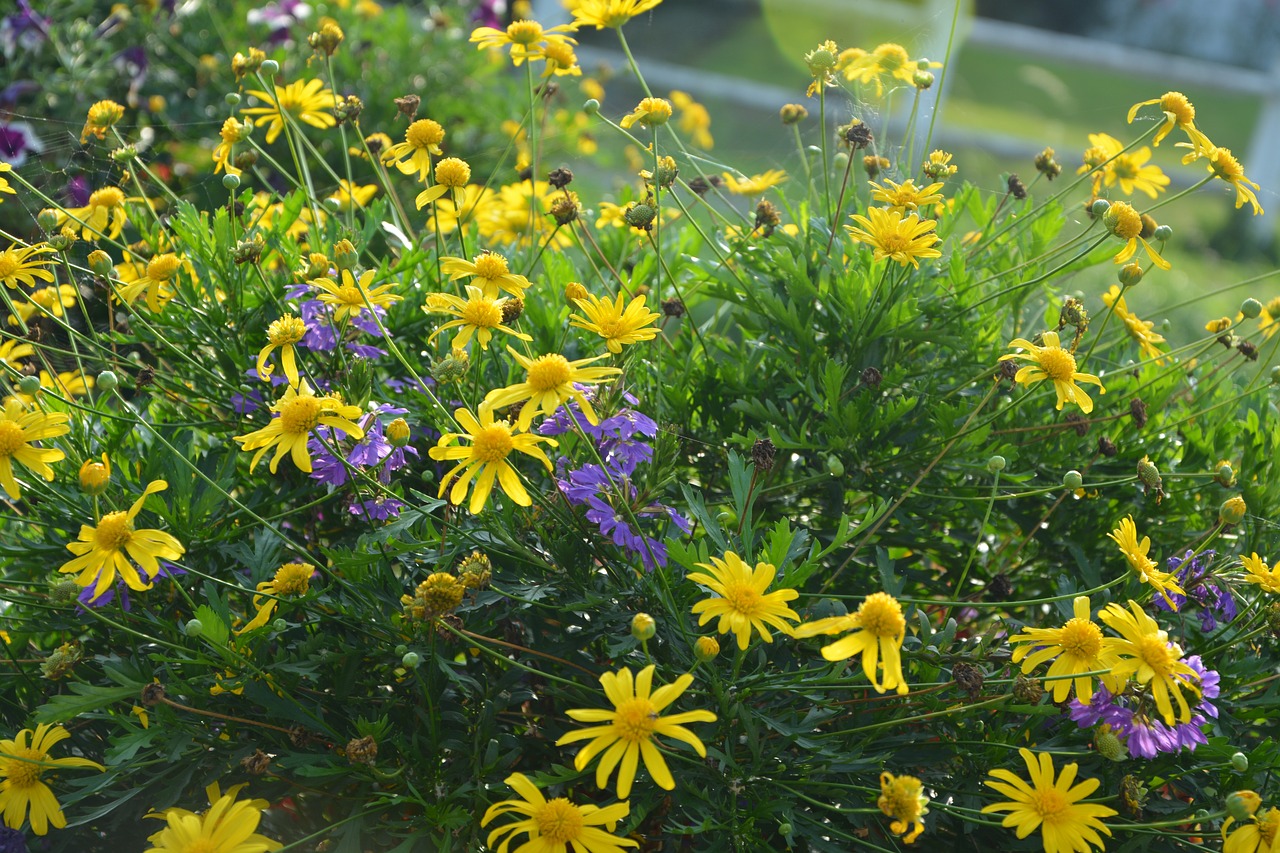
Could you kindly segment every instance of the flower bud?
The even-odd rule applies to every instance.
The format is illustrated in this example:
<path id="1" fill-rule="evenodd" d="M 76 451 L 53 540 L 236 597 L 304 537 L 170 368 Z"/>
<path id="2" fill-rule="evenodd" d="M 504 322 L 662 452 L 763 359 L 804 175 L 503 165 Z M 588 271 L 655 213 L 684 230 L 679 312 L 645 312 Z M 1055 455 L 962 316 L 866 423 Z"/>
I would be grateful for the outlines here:
<path id="1" fill-rule="evenodd" d="M 1128 287 L 1138 284 L 1144 276 L 1144 272 L 1140 265 L 1136 263 L 1131 263 L 1122 267 L 1118 273 L 1118 277 L 1121 284 Z"/>
<path id="2" fill-rule="evenodd" d="M 781 122 L 785 125 L 794 125 L 805 119 L 808 115 L 808 111 L 803 105 L 797 104 L 786 104 L 780 110 L 779 114 Z"/>
<path id="3" fill-rule="evenodd" d="M 229 92 L 224 97 L 224 102 L 229 106 L 237 106 L 241 101 L 241 96 L 235 92 Z"/>
<path id="4" fill-rule="evenodd" d="M 57 227 L 59 219 L 58 213 L 51 209 L 46 208 L 39 211 L 36 217 L 37 223 L 42 230 L 46 232 L 51 232 Z"/>
<path id="5" fill-rule="evenodd" d="M 39 391 L 41 387 L 39 376 L 23 376 L 18 383 L 18 390 L 22 393 L 28 395 L 33 395 Z"/>
<path id="6" fill-rule="evenodd" d="M 114 371 L 106 370 L 97 375 L 96 384 L 98 389 L 105 393 L 109 394 L 115 390 L 119 384 L 119 377 Z"/>
<path id="7" fill-rule="evenodd" d="M 1094 744 L 1099 754 L 1112 761 L 1118 762 L 1123 761 L 1128 757 L 1128 751 L 1126 746 L 1113 731 L 1109 725 L 1103 724 L 1094 735 Z"/>
<path id="8" fill-rule="evenodd" d="M 841 460 L 834 454 L 829 454 L 826 459 L 826 468 L 828 473 L 834 477 L 841 477 L 845 472 L 845 467 Z"/>
<path id="9" fill-rule="evenodd" d="M 272 621 L 271 626 L 272 630 L 277 633 L 280 633 L 288 629 L 288 624 L 286 620 L 282 618 L 277 618 Z"/>
<path id="10" fill-rule="evenodd" d="M 349 270 L 353 268 L 358 260 L 358 254 L 354 246 L 349 240 L 343 239 L 334 245 L 333 254 L 334 264 L 340 270 Z"/>
<path id="11" fill-rule="evenodd" d="M 90 269 L 96 275 L 104 277 L 108 277 L 112 274 L 114 264 L 110 257 L 105 251 L 99 250 L 95 250 L 89 254 L 87 261 Z"/>
<path id="12" fill-rule="evenodd" d="M 223 187 L 229 190 L 235 190 L 240 186 L 241 180 L 239 176 L 235 174 L 225 174 L 222 178 L 222 183 Z"/>
<path id="13" fill-rule="evenodd" d="M 1007 464 L 1007 460 L 1002 455 L 992 455 L 987 462 L 987 470 L 993 473 L 1004 470 Z"/>
<path id="14" fill-rule="evenodd" d="M 79 483 L 82 491 L 92 496 L 102 494 L 109 486 L 111 473 L 109 460 L 106 453 L 103 453 L 101 462 L 89 459 L 84 462 L 79 470 Z"/>
<path id="15" fill-rule="evenodd" d="M 589 295 L 589 291 L 582 283 L 572 281 L 566 284 L 564 292 L 566 300 L 570 302 L 577 299 L 586 299 Z"/>
<path id="16" fill-rule="evenodd" d="M 276 60 L 267 59 L 262 62 L 259 69 L 261 74 L 265 77 L 274 77 L 279 71 L 279 64 Z"/>
<path id="17" fill-rule="evenodd" d="M 1243 773 L 1248 771 L 1249 767 L 1249 759 L 1243 752 L 1237 752 L 1232 755 L 1230 760 L 1233 768 L 1236 772 Z"/>
<path id="18" fill-rule="evenodd" d="M 1236 481 L 1235 473 L 1230 463 L 1226 461 L 1220 461 L 1216 467 L 1214 476 L 1218 483 L 1223 486 L 1228 488 L 1234 485 Z"/>
<path id="19" fill-rule="evenodd" d="M 394 653 L 398 655 L 403 655 L 408 652 L 408 647 L 404 644 L 399 644 L 394 648 Z"/>
<path id="20" fill-rule="evenodd" d="M 1247 504 L 1241 496 L 1237 495 L 1230 498 L 1223 503 L 1220 509 L 1219 518 L 1221 523 L 1228 525 L 1234 525 L 1242 521 L 1247 511 Z"/>
<path id="21" fill-rule="evenodd" d="M 1153 235 L 1154 239 L 1165 242 L 1172 238 L 1173 230 L 1169 225 L 1162 224 L 1155 228 Z"/>
<path id="22" fill-rule="evenodd" d="M 1110 209 L 1110 202 L 1105 199 L 1096 199 L 1092 204 L 1090 209 L 1094 216 L 1102 216 Z"/>
<path id="23" fill-rule="evenodd" d="M 184 631 L 187 636 L 192 637 L 198 637 L 203 633 L 204 627 L 202 621 L 198 619 L 190 619 L 185 625 Z"/>
<path id="24" fill-rule="evenodd" d="M 633 618 L 631 625 L 631 634 L 638 641 L 643 642 L 652 638 L 656 632 L 656 622 L 652 616 L 646 613 L 637 613 Z"/>
<path id="25" fill-rule="evenodd" d="M 934 83 L 936 78 L 932 72 L 922 70 L 918 70 L 914 73 L 912 81 L 914 86 L 919 90 L 928 90 Z"/>
<path id="26" fill-rule="evenodd" d="M 386 430 L 386 436 L 389 442 L 395 447 L 404 447 L 409 443 L 410 435 L 410 428 L 406 421 L 402 418 L 396 418 L 387 425 Z"/>
<path id="27" fill-rule="evenodd" d="M 1076 470 L 1069 470 L 1064 474 L 1062 482 L 1064 487 L 1070 490 L 1074 490 L 1082 487 L 1083 483 L 1083 478 L 1081 473 Z"/>
<path id="28" fill-rule="evenodd" d="M 709 662 L 717 657 L 720 652 L 720 646 L 717 640 L 712 637 L 704 636 L 699 638 L 695 641 L 694 648 L 695 657 L 698 661 L 704 663 Z"/>
<path id="29" fill-rule="evenodd" d="M 1260 314 L 1262 309 L 1262 305 L 1257 299 L 1250 297 L 1243 301 L 1240 308 L 1240 312 L 1248 319 L 1256 319 Z"/>
<path id="30" fill-rule="evenodd" d="M 1228 814 L 1237 821 L 1246 821 L 1256 813 L 1261 804 L 1261 798 L 1257 793 L 1251 790 L 1243 790 L 1234 792 L 1227 796 L 1225 803 Z"/>
<path id="31" fill-rule="evenodd" d="M 401 659 L 401 662 L 404 667 L 408 669 L 415 669 L 421 664 L 421 658 L 419 654 L 415 652 L 409 651 L 404 654 Z"/>
<path id="32" fill-rule="evenodd" d="M 590 115 L 598 114 L 600 109 L 600 101 L 594 98 L 590 98 L 583 103 L 583 111 Z"/>

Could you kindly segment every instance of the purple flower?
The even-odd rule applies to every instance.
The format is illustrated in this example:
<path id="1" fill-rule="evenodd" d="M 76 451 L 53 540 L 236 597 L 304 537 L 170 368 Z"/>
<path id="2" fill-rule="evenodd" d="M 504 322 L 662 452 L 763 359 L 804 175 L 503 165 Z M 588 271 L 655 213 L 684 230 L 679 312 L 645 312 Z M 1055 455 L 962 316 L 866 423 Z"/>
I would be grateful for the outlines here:
<path id="1" fill-rule="evenodd" d="M 348 480 L 347 465 L 330 451 L 330 446 L 337 446 L 338 436 L 330 429 L 326 428 L 323 442 L 317 437 L 308 438 L 308 448 L 312 461 L 312 470 L 309 477 L 329 485 L 337 487 L 344 485 Z"/>
<path id="2" fill-rule="evenodd" d="M 28 847 L 26 841 L 25 835 L 21 832 L 0 824 L 0 853 L 28 853 Z"/>
<path id="3" fill-rule="evenodd" d="M 372 500 L 353 502 L 349 509 L 350 513 L 355 516 L 374 520 L 383 521 L 397 517 L 406 504 L 396 499 L 388 497 L 380 497 Z"/>
<path id="4" fill-rule="evenodd" d="M 354 342 L 350 342 L 346 344 L 347 350 L 362 358 L 378 358 L 386 355 L 386 351 L 374 346 L 361 344 Z"/>
<path id="5" fill-rule="evenodd" d="M 24 164 L 29 154 L 38 155 L 44 150 L 44 146 L 28 122 L 12 122 L 0 125 L 0 160 L 16 168 Z"/>
<path id="6" fill-rule="evenodd" d="M 1167 562 L 1179 585 L 1186 591 L 1186 595 L 1171 593 L 1170 597 L 1180 612 L 1190 600 L 1198 606 L 1201 630 L 1207 633 L 1215 630 L 1219 622 L 1230 623 L 1238 614 L 1238 607 L 1228 587 L 1210 572 L 1215 552 L 1207 551 L 1197 556 L 1189 549 L 1183 557 L 1170 557 Z M 1166 610 L 1171 608 L 1160 596 L 1154 602 L 1157 609 Z"/>
<path id="7" fill-rule="evenodd" d="M 27 0 L 18 0 L 18 11 L 0 21 L 0 44 L 7 59 L 12 59 L 17 50 L 30 51 L 41 45 L 48 37 L 48 29 L 51 23 L 49 18 L 38 14 L 34 11 Z"/>
<path id="8" fill-rule="evenodd" d="M 290 27 L 310 16 L 311 12 L 310 6 L 300 0 L 280 0 L 248 12 L 247 20 L 250 25 L 265 25 L 271 30 L 266 40 L 274 45 L 290 40 Z"/>
<path id="9" fill-rule="evenodd" d="M 77 610 L 82 611 L 87 607 L 100 608 L 109 605 L 115 598 L 117 591 L 120 596 L 120 603 L 123 610 L 127 611 L 131 610 L 131 605 L 128 585 L 122 580 L 117 580 L 114 587 L 110 587 L 95 599 L 93 595 L 95 585 L 86 586 L 77 597 Z M 152 581 L 162 577 L 168 578 L 187 574 L 184 570 L 173 564 L 166 562 L 160 562 L 157 574 L 153 577 Z M 0 853 L 3 853 L 3 848 L 0 848 Z"/>
<path id="10" fill-rule="evenodd" d="M 232 394 L 230 399 L 235 413 L 239 415 L 246 415 L 262 407 L 264 401 L 261 393 L 256 390 L 251 390 L 248 395 L 243 395 L 237 392 Z"/>
<path id="11" fill-rule="evenodd" d="M 65 190 L 66 197 L 70 203 L 70 206 L 79 207 L 83 207 L 87 205 L 91 194 L 90 186 L 87 178 L 82 175 L 77 175 L 67 182 Z"/>

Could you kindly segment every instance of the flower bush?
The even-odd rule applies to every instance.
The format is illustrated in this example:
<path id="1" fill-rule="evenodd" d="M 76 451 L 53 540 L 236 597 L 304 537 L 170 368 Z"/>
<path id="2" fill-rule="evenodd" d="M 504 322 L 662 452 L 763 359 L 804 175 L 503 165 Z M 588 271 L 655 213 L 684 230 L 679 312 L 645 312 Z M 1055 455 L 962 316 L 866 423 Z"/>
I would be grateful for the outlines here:
<path id="1" fill-rule="evenodd" d="M 0 292 L 3 677 L 0 804 L 2 849 L 243 853 L 277 850 L 898 850 L 916 844 L 1012 850 L 1270 850 L 1276 839 L 1276 689 L 1280 303 L 1263 276 L 1236 315 L 1160 335 L 1123 300 L 1128 291 L 1159 289 L 1179 238 L 1155 217 L 1164 205 L 1225 182 L 1237 206 L 1261 211 L 1255 186 L 1183 95 L 1172 91 L 1110 120 L 1070 172 L 1046 148 L 1031 179 L 966 174 L 963 157 L 935 149 L 924 121 L 894 137 L 877 118 L 890 95 L 917 97 L 948 69 L 894 46 L 816 45 L 776 132 L 798 146 L 785 168 L 755 175 L 709 167 L 711 114 L 687 93 L 654 93 L 631 60 L 639 104 L 622 104 L 577 65 L 574 37 L 589 26 L 620 42 L 635 15 L 663 15 L 660 0 L 576 0 L 571 24 L 487 21 L 434 34 L 442 68 L 482 68 L 484 89 L 466 109 L 423 92 L 390 99 L 366 64 L 388 22 L 368 1 L 285 22 L 285 46 L 247 42 L 202 72 L 226 98 L 218 112 L 149 146 L 129 96 L 84 100 L 82 148 L 99 166 L 83 202 L 56 194 L 35 162 L 5 170 Z M 1176 194 L 1148 148 L 1173 139 L 1196 182 Z M 839 108 L 855 118 L 832 133 L 825 120 Z"/>

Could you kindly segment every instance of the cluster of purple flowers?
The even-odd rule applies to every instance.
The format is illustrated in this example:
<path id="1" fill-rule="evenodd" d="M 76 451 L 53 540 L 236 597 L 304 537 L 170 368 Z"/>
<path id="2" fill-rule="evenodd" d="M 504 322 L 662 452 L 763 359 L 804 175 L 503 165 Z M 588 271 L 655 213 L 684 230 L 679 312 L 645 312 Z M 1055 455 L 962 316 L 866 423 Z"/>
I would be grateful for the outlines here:
<path id="1" fill-rule="evenodd" d="M 1070 706 L 1070 717 L 1081 728 L 1091 728 L 1099 724 L 1108 724 L 1116 735 L 1124 740 L 1131 755 L 1149 759 L 1160 753 L 1173 753 L 1183 749 L 1194 750 L 1198 745 L 1208 743 L 1202 729 L 1208 718 L 1218 718 L 1218 710 L 1211 700 L 1217 698 L 1220 692 L 1220 674 L 1203 666 L 1200 656 L 1189 656 L 1185 661 L 1199 677 L 1198 687 L 1202 698 L 1195 707 L 1190 721 L 1172 726 L 1134 710 L 1132 698 L 1124 694 L 1114 695 L 1104 687 L 1099 687 L 1088 704 L 1073 699 Z"/>
<path id="2" fill-rule="evenodd" d="M 565 457 L 558 461 L 557 485 L 571 504 L 587 506 L 586 518 L 616 545 L 639 556 L 647 571 L 667 563 L 667 549 L 663 542 L 632 527 L 631 518 L 665 517 L 686 533 L 691 532 L 692 524 L 673 508 L 656 502 L 635 507 L 636 491 L 631 479 L 638 465 L 653 459 L 653 447 L 644 440 L 656 437 L 658 428 L 655 421 L 642 413 L 625 407 L 594 425 L 590 424 L 579 407 L 572 400 L 539 426 L 538 432 L 543 435 L 559 435 L 575 430 L 575 422 L 593 440 L 603 464 L 589 463 L 571 470 Z M 632 406 L 638 402 L 634 396 L 623 392 L 624 401 Z M 630 507 L 630 516 L 623 508 Z"/>
<path id="3" fill-rule="evenodd" d="M 247 13 L 247 22 L 252 26 L 264 25 L 270 30 L 265 42 L 272 45 L 282 44 L 290 40 L 292 27 L 310 17 L 312 11 L 310 6 L 301 0 L 279 0 L 251 10 Z"/>
<path id="4" fill-rule="evenodd" d="M 1209 550 L 1197 556 L 1189 549 L 1183 557 L 1171 556 L 1167 562 L 1170 570 L 1176 573 L 1175 578 L 1179 586 L 1186 591 L 1186 596 L 1170 592 L 1170 597 L 1178 611 L 1182 611 L 1190 599 L 1198 605 L 1201 627 L 1204 632 L 1214 631 L 1219 623 L 1230 623 L 1237 616 L 1238 608 L 1228 586 L 1211 574 L 1210 569 L 1216 552 Z M 1162 597 L 1157 596 L 1154 601 L 1156 608 L 1163 610 L 1171 610 Z"/>
<path id="5" fill-rule="evenodd" d="M 313 291 L 311 286 L 306 283 L 292 286 L 286 293 L 288 299 L 303 299 L 299 306 L 299 314 L 308 329 L 298 346 L 321 352 L 331 351 L 337 347 L 337 323 L 333 320 L 331 307 L 317 299 L 307 298 Z M 367 314 L 368 308 L 350 317 L 350 326 L 376 337 L 382 337 L 382 331 L 377 320 Z M 386 354 L 381 348 L 349 340 L 345 345 L 347 350 L 362 358 L 376 358 Z M 372 307 L 379 317 L 385 316 L 385 310 L 377 306 Z"/>
<path id="6" fill-rule="evenodd" d="M 407 455 L 418 456 L 417 450 L 411 446 L 395 447 L 386 439 L 382 419 L 398 417 L 407 413 L 408 409 L 396 407 L 389 404 L 378 404 L 363 421 L 364 437 L 341 458 L 333 454 L 333 449 L 340 447 L 341 437 L 327 427 L 318 429 L 308 443 L 313 468 L 310 477 L 332 486 L 341 486 L 348 483 L 350 469 L 372 469 L 380 482 L 389 484 L 392 473 L 408 464 Z"/>

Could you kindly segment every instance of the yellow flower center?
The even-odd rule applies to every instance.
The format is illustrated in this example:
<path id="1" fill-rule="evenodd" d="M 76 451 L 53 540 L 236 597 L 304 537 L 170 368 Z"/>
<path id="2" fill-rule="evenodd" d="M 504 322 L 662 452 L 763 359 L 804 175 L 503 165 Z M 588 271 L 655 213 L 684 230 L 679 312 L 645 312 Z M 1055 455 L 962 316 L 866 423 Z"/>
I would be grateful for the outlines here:
<path id="1" fill-rule="evenodd" d="M 551 42 L 543 50 L 544 55 L 548 61 L 553 63 L 562 68 L 571 68 L 576 62 L 576 56 L 571 46 L 566 43 L 556 42 Z"/>
<path id="2" fill-rule="evenodd" d="M 0 421 L 0 458 L 6 458 L 12 455 L 26 443 L 23 428 L 10 421 Z"/>
<path id="3" fill-rule="evenodd" d="M 360 289 L 353 285 L 345 284 L 337 288 L 334 298 L 345 305 L 356 308 L 363 308 L 365 303 Z"/>
<path id="4" fill-rule="evenodd" d="M 113 101 L 105 100 L 93 104 L 88 111 L 88 122 L 93 125 L 101 127 L 108 127 L 119 121 L 123 117 L 124 111 L 123 106 Z"/>
<path id="5" fill-rule="evenodd" d="M 184 853 L 218 853 L 222 848 L 220 842 L 214 839 L 204 838 L 198 838 L 185 847 Z"/>
<path id="6" fill-rule="evenodd" d="M 478 433 L 473 436 L 473 457 L 487 464 L 501 461 L 510 453 L 514 446 L 509 426 L 504 422 L 500 422 L 488 427 L 483 427 Z"/>
<path id="7" fill-rule="evenodd" d="M 868 597 L 859 608 L 858 613 L 860 627 L 878 637 L 889 638 L 897 637 L 905 631 L 905 620 L 899 603 L 892 597 L 884 593 L 875 593 Z"/>
<path id="8" fill-rule="evenodd" d="M 906 64 L 909 60 L 908 52 L 901 46 L 890 42 L 877 47 L 874 52 L 881 68 L 888 72 L 892 72 Z"/>
<path id="9" fill-rule="evenodd" d="M 0 254 L 0 279 L 6 279 L 13 275 L 23 265 L 15 254 L 7 251 Z"/>
<path id="10" fill-rule="evenodd" d="M 268 341 L 273 346 L 280 346 L 293 345 L 299 343 L 305 335 L 306 331 L 305 323 L 298 317 L 291 315 L 286 315 L 270 323 L 268 330 Z"/>
<path id="11" fill-rule="evenodd" d="M 94 191 L 91 195 L 89 201 L 89 207 L 98 207 L 113 208 L 122 204 L 124 200 L 124 194 L 120 189 L 113 187 L 107 187 Z"/>
<path id="12" fill-rule="evenodd" d="M 1259 820 L 1257 826 L 1261 841 L 1257 849 L 1268 850 L 1273 844 L 1280 829 L 1280 810 L 1273 808 Z"/>
<path id="13" fill-rule="evenodd" d="M 1038 364 L 1051 380 L 1069 382 L 1075 374 L 1077 365 L 1073 355 L 1060 347 L 1046 347 L 1041 350 L 1038 356 Z"/>
<path id="14" fill-rule="evenodd" d="M 1062 629 L 1059 643 L 1067 654 L 1080 658 L 1091 660 L 1101 653 L 1103 644 L 1103 636 L 1099 627 L 1088 619 L 1072 618 L 1066 623 Z"/>
<path id="15" fill-rule="evenodd" d="M 919 780 L 910 776 L 893 777 L 889 774 L 881 774 L 882 794 L 877 803 L 882 812 L 886 815 L 908 823 L 916 821 L 921 817 L 922 786 Z"/>
<path id="16" fill-rule="evenodd" d="M 621 739 L 635 743 L 647 741 L 651 738 L 659 718 L 655 708 L 650 700 L 637 697 L 626 701 L 617 707 L 614 723 L 615 732 Z"/>
<path id="17" fill-rule="evenodd" d="M 538 393 L 543 393 L 561 388 L 569 383 L 572 377 L 572 370 L 567 359 L 558 354 L 547 354 L 536 359 L 529 368 L 527 380 L 529 385 Z"/>
<path id="18" fill-rule="evenodd" d="M 4 773 L 7 777 L 7 788 L 24 790 L 36 787 L 40 782 L 43 768 L 38 762 L 43 762 L 48 759 L 45 753 L 29 748 L 15 750 L 11 757 L 5 764 Z"/>
<path id="19" fill-rule="evenodd" d="M 507 39 L 512 43 L 527 46 L 534 44 L 542 39 L 544 31 L 541 25 L 537 21 L 519 20 L 509 25 L 506 30 Z"/>
<path id="20" fill-rule="evenodd" d="M 1055 823 L 1059 814 L 1069 809 L 1070 804 L 1060 791 L 1055 787 L 1033 789 L 1029 802 L 1030 807 L 1039 815 L 1044 823 Z"/>
<path id="21" fill-rule="evenodd" d="M 480 328 L 496 328 L 502 321 L 502 310 L 496 305 L 494 300 L 482 298 L 481 299 L 469 301 L 461 312 L 461 317 L 466 324 Z"/>
<path id="22" fill-rule="evenodd" d="M 547 801 L 543 806 L 535 808 L 531 817 L 542 839 L 551 844 L 563 844 L 569 841 L 579 842 L 584 826 L 581 811 L 566 798 L 558 798 Z"/>
<path id="23" fill-rule="evenodd" d="M 104 515 L 99 523 L 95 533 L 95 545 L 99 550 L 110 551 L 118 551 L 130 541 L 133 533 L 133 527 L 125 511 L 116 511 Z"/>
<path id="24" fill-rule="evenodd" d="M 177 256 L 172 253 L 165 253 L 156 256 L 148 262 L 146 276 L 154 281 L 166 281 L 176 273 L 181 263 Z"/>
<path id="25" fill-rule="evenodd" d="M 1138 237 L 1142 230 L 1142 223 L 1140 214 L 1130 205 L 1125 202 L 1115 202 L 1109 208 L 1103 218 L 1104 224 L 1114 236 L 1126 241 Z"/>
<path id="26" fill-rule="evenodd" d="M 470 178 L 471 172 L 469 165 L 464 161 L 457 158 L 445 158 L 436 165 L 435 177 L 438 184 L 453 188 L 458 188 L 466 185 Z"/>
<path id="27" fill-rule="evenodd" d="M 1280 317 L 1280 297 L 1275 297 L 1265 305 L 1265 309 L 1273 318 Z"/>
<path id="28" fill-rule="evenodd" d="M 1095 168 L 1101 165 L 1108 159 L 1108 155 L 1106 151 L 1099 147 L 1091 147 L 1084 152 L 1083 157 L 1083 164 L 1091 168 Z"/>
<path id="29" fill-rule="evenodd" d="M 237 143 L 243 139 L 244 125 L 238 122 L 233 116 L 224 122 L 220 131 L 220 135 L 223 141 L 229 144 Z"/>
<path id="30" fill-rule="evenodd" d="M 406 141 L 413 147 L 417 149 L 428 149 L 439 144 L 443 140 L 445 132 L 442 126 L 437 122 L 430 119 L 421 119 L 412 123 L 406 131 Z"/>
<path id="31" fill-rule="evenodd" d="M 1121 156 L 1112 162 L 1111 169 L 1117 178 L 1124 179 L 1132 179 L 1137 176 L 1137 170 L 1129 157 L 1125 156 Z"/>
<path id="32" fill-rule="evenodd" d="M 320 399 L 312 396 L 299 396 L 281 404 L 279 415 L 284 432 L 295 435 L 310 432 L 318 423 L 323 407 Z"/>
<path id="33" fill-rule="evenodd" d="M 724 598 L 735 611 L 751 619 L 761 614 L 763 597 L 755 589 L 744 583 L 730 582 L 725 584 Z"/>
<path id="34" fill-rule="evenodd" d="M 912 246 L 912 240 L 905 234 L 899 231 L 887 231 L 876 235 L 880 246 L 883 252 L 891 256 L 901 253 L 910 253 Z"/>
<path id="35" fill-rule="evenodd" d="M 1160 108 L 1165 112 L 1173 115 L 1175 122 L 1181 127 L 1186 127 L 1193 123 L 1195 116 L 1195 108 L 1181 92 L 1171 91 L 1164 94 L 1160 100 Z"/>
<path id="36" fill-rule="evenodd" d="M 648 125 L 660 125 L 666 123 L 672 115 L 672 105 L 664 99 L 656 98 L 643 98 L 638 106 L 637 112 L 644 123 Z"/>
<path id="37" fill-rule="evenodd" d="M 477 277 L 492 280 L 509 274 L 509 267 L 505 258 L 495 253 L 485 253 L 477 257 L 474 262 Z"/>
<path id="38" fill-rule="evenodd" d="M 309 590 L 309 584 L 313 569 L 309 564 L 299 563 L 286 563 L 279 568 L 273 578 L 272 584 L 277 595 L 303 595 Z"/>
<path id="39" fill-rule="evenodd" d="M 1166 641 L 1157 635 L 1152 635 L 1141 638 L 1134 644 L 1139 657 L 1155 672 L 1158 677 L 1168 677 L 1174 657 L 1170 650 Z"/>
<path id="40" fill-rule="evenodd" d="M 101 492 L 110 481 L 110 471 L 103 463 L 94 461 L 86 461 L 82 466 L 79 472 L 79 479 L 81 488 L 92 493 Z"/>
<path id="41" fill-rule="evenodd" d="M 1216 148 L 1210 160 L 1210 165 L 1215 175 L 1228 182 L 1235 183 L 1244 177 L 1244 171 L 1238 160 L 1232 155 L 1229 149 Z"/>

